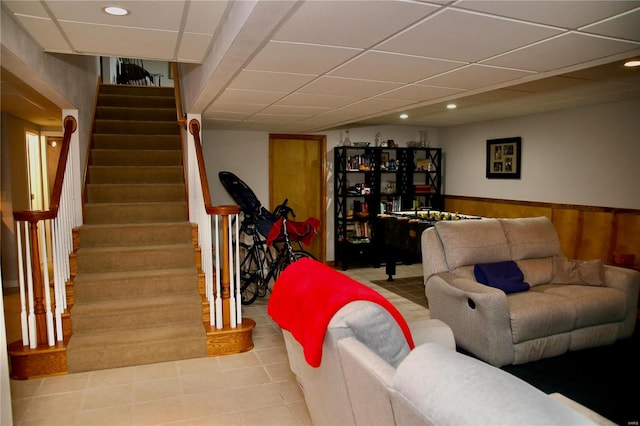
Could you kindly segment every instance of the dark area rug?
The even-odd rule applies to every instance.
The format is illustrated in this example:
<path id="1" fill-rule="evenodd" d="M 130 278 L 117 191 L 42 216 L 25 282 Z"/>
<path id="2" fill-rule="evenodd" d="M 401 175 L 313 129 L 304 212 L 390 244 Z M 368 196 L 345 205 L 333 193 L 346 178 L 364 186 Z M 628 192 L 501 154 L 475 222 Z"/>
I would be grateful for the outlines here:
<path id="1" fill-rule="evenodd" d="M 387 290 L 427 308 L 428 308 L 428 305 L 424 289 L 423 277 L 421 276 L 413 277 L 397 278 L 392 281 L 382 280 L 375 280 L 371 282 Z"/>
<path id="2" fill-rule="evenodd" d="M 638 381 L 640 369 L 638 326 L 632 338 L 621 340 L 611 345 L 571 352 L 559 356 L 521 365 L 504 366 L 502 369 L 520 378 L 547 393 L 559 392 L 620 425 L 638 425 L 640 420 L 640 405 L 638 389 Z"/>

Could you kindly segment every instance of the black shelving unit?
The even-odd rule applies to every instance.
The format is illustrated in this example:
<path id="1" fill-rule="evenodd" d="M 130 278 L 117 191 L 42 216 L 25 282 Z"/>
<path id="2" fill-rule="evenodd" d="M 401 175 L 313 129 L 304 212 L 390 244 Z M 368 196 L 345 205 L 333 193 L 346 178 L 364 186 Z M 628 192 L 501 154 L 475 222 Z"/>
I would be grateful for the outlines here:
<path id="1" fill-rule="evenodd" d="M 334 186 L 335 262 L 346 270 L 349 263 L 364 263 L 380 266 L 380 254 L 376 252 L 374 219 L 380 213 L 421 208 L 439 210 L 443 209 L 443 196 L 441 192 L 442 166 L 442 153 L 440 148 L 424 148 L 420 147 L 402 148 L 341 146 L 334 148 Z"/>

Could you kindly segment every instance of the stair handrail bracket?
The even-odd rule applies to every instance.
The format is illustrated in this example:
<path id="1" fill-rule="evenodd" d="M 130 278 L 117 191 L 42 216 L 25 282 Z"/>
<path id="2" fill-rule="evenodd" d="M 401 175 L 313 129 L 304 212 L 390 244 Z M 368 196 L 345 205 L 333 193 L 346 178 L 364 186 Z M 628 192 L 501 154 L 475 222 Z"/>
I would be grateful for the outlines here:
<path id="1" fill-rule="evenodd" d="M 38 210 L 14 211 L 13 215 L 16 225 L 16 232 L 21 318 L 22 346 L 35 349 L 42 345 L 51 347 L 64 340 L 63 314 L 67 309 L 66 283 L 72 277 L 69 256 L 73 250 L 73 229 L 75 222 L 77 204 L 75 201 L 73 167 L 67 167 L 72 136 L 77 130 L 76 118 L 68 114 L 63 121 L 64 134 L 50 202 L 48 210 Z M 53 266 L 53 283 L 50 282 L 50 261 Z"/>
<path id="2" fill-rule="evenodd" d="M 198 172 L 190 173 L 188 187 L 192 189 L 189 196 L 189 204 L 190 220 L 198 225 L 198 242 L 201 248 L 202 268 L 205 275 L 205 290 L 210 309 L 210 325 L 218 330 L 230 328 L 235 330 L 243 321 L 240 293 L 239 268 L 239 246 L 233 242 L 239 239 L 239 219 L 240 207 L 234 205 L 212 206 L 205 166 L 200 135 L 201 127 L 198 119 L 193 118 L 188 121 L 188 129 L 194 142 L 187 144 L 187 161 L 194 166 L 189 168 Z M 214 233 L 212 234 L 212 216 Z"/>

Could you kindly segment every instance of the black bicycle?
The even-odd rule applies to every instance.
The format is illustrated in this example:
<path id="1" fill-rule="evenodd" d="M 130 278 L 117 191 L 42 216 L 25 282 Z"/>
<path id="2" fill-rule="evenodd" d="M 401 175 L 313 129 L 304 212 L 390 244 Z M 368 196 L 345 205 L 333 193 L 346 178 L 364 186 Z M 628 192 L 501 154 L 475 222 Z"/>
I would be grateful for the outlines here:
<path id="1" fill-rule="evenodd" d="M 265 297 L 269 292 L 271 284 L 288 265 L 304 257 L 316 259 L 312 254 L 303 249 L 303 244 L 309 245 L 320 227 L 320 220 L 311 217 L 302 222 L 292 220 L 289 216 L 295 219 L 295 213 L 291 207 L 287 206 L 287 198 L 271 212 L 262 206 L 253 192 L 242 180 L 230 172 L 223 171 L 219 173 L 219 177 L 224 187 L 239 205 L 242 213 L 242 220 L 240 230 L 241 241 L 237 242 L 240 261 L 240 280 L 241 302 L 244 306 L 252 303 L 259 297 Z"/>
<path id="2" fill-rule="evenodd" d="M 296 217 L 293 211 L 287 204 L 286 198 L 283 203 L 276 208 L 273 213 L 278 219 L 274 224 L 267 238 L 263 238 L 256 228 L 251 226 L 251 222 L 243 223 L 244 233 L 252 237 L 252 245 L 244 242 L 239 242 L 240 258 L 240 277 L 241 303 L 245 305 L 251 304 L 259 297 L 264 297 L 269 293 L 271 285 L 288 265 L 302 258 L 317 259 L 312 254 L 303 249 L 301 240 L 311 237 L 316 233 L 318 224 L 314 223 L 313 217 L 303 222 L 292 221 L 288 216 Z"/>

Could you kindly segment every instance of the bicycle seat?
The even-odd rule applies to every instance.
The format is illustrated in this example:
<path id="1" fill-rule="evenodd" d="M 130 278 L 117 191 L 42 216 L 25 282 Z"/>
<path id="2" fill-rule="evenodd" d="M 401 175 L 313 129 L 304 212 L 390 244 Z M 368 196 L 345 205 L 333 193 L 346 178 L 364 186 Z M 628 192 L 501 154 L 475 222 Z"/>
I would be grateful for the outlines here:
<path id="1" fill-rule="evenodd" d="M 300 242 L 308 247 L 317 232 L 321 224 L 320 220 L 314 217 L 310 217 L 304 221 L 300 221 L 286 220 L 286 231 L 291 241 Z M 267 237 L 267 245 L 271 246 L 273 242 L 278 241 L 283 237 L 282 228 L 283 218 L 279 218 L 273 225 Z"/>

